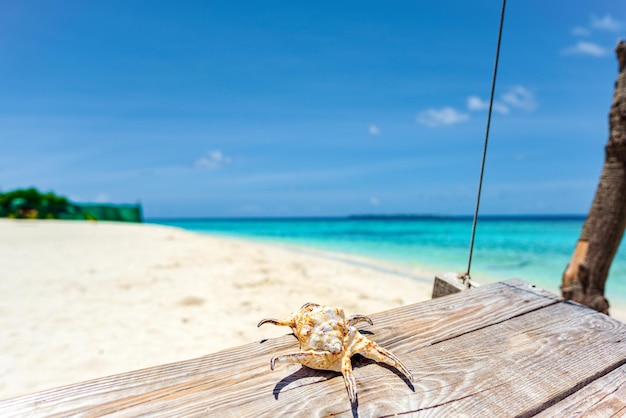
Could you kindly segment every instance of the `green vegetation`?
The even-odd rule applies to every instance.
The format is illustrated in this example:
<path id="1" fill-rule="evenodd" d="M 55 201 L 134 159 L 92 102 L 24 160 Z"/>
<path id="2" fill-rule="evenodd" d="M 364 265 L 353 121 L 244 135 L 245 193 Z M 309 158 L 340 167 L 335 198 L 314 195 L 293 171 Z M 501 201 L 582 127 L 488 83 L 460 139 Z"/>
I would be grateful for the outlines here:
<path id="1" fill-rule="evenodd" d="M 4 193 L 0 193 L 0 217 L 39 219 L 57 219 L 62 218 L 64 214 L 69 214 L 71 203 L 66 197 L 56 195 L 52 192 L 44 193 L 39 192 L 36 188 L 30 188 L 28 189 L 19 189 Z"/>
<path id="2" fill-rule="evenodd" d="M 4 193 L 0 192 L 0 217 L 24 219 L 57 219 L 80 220 L 108 220 L 130 222 L 142 222 L 142 213 L 140 205 L 84 204 L 77 204 L 72 202 L 66 197 L 57 195 L 52 192 L 43 193 L 34 188 L 18 189 Z"/>

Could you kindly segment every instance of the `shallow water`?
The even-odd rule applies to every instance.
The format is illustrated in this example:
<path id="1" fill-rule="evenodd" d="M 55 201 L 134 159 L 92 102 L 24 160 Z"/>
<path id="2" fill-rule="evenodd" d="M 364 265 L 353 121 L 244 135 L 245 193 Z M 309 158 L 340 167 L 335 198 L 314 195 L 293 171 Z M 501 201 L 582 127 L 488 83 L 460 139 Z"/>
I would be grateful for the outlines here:
<path id="1" fill-rule="evenodd" d="M 467 267 L 472 220 L 464 217 L 435 217 L 413 218 L 399 217 L 393 218 L 244 219 L 209 219 L 153 220 L 152 223 L 174 226 L 196 232 L 256 239 L 369 257 L 398 264 L 410 268 L 421 268 L 432 272 L 466 271 Z M 581 230 L 584 217 L 560 217 L 506 218 L 489 217 L 479 219 L 471 269 L 472 278 L 480 284 L 517 277 L 558 294 L 561 276 L 568 262 Z M 626 307 L 626 245 L 621 245 L 612 266 L 607 284 L 606 294 L 613 306 Z"/>

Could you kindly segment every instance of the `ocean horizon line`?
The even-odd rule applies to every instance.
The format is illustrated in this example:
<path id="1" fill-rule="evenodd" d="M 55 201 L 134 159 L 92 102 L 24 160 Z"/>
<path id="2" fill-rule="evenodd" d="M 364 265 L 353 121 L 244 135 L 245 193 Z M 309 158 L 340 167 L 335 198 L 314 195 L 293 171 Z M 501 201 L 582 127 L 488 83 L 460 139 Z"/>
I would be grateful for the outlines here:
<path id="1" fill-rule="evenodd" d="M 418 220 L 452 220 L 465 221 L 474 219 L 472 214 L 462 215 L 422 214 L 349 214 L 351 215 L 321 216 L 200 216 L 150 217 L 145 217 L 144 222 L 175 221 L 265 221 L 269 222 L 276 221 L 348 221 L 346 220 L 365 221 L 369 220 L 376 221 L 386 220 L 393 221 Z M 587 214 L 486 214 L 477 216 L 479 221 L 504 221 L 508 220 L 515 221 L 543 221 L 566 220 L 586 220 Z"/>

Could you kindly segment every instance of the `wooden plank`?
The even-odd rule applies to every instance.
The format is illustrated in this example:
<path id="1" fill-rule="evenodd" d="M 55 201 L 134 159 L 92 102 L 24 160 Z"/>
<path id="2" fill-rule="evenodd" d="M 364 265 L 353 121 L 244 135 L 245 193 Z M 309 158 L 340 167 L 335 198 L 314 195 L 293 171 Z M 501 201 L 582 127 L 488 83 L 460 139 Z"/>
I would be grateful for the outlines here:
<path id="1" fill-rule="evenodd" d="M 94 380 L 0 402 L 0 415 L 59 416 L 73 414 L 88 416 L 111 414 L 118 416 L 132 416 L 143 414 L 158 416 L 188 416 L 212 414 L 227 416 L 274 416 L 278 413 L 299 414 L 305 410 L 321 414 L 353 414 L 341 376 L 332 372 L 318 371 L 292 366 L 271 372 L 268 363 L 272 356 L 297 351 L 297 342 L 291 335 L 254 343 L 191 360 Z M 402 358 L 413 372 L 422 370 L 428 347 L 447 347 L 446 342 L 507 321 L 558 303 L 561 299 L 517 279 L 482 287 L 458 294 L 373 315 L 375 326 L 367 329 L 374 333 L 370 337 Z M 385 411 L 403 412 L 415 405 L 415 397 L 422 396 L 417 384 L 411 385 L 390 369 L 355 356 L 354 361 L 361 402 L 359 412 L 388 405 Z M 396 398 L 404 399 L 405 403 L 396 404 Z"/>
<path id="2" fill-rule="evenodd" d="M 361 416 L 391 416 L 400 412 L 414 416 L 531 416 L 557 403 L 585 385 L 621 366 L 626 362 L 626 325 L 589 309 L 569 303 L 561 303 L 431 346 L 423 348 L 410 357 L 408 366 L 415 378 L 415 391 L 404 398 L 397 396 L 383 405 L 377 401 L 380 391 L 376 386 L 376 377 L 369 374 L 361 378 L 360 409 Z M 386 385 L 390 393 L 400 393 L 402 384 L 391 380 Z"/>
<path id="3" fill-rule="evenodd" d="M 460 278 L 458 273 L 449 272 L 439 276 L 435 276 L 431 298 L 434 299 L 456 293 L 472 288 L 479 287 L 479 284 L 469 279 L 466 284 L 462 278 Z"/>
<path id="4" fill-rule="evenodd" d="M 559 416 L 576 417 L 592 417 L 626 416 L 626 365 L 620 367 L 606 375 L 597 379 L 556 404 L 546 409 L 537 415 L 538 418 L 546 418 Z"/>
<path id="5" fill-rule="evenodd" d="M 454 277 L 449 277 L 445 275 L 441 277 L 437 276 L 436 275 L 433 284 L 433 289 L 431 297 L 433 299 L 457 293 L 467 289 L 464 284 L 459 282 L 459 280 Z"/>
<path id="6" fill-rule="evenodd" d="M 384 370 L 369 362 L 357 363 L 356 375 L 359 387 L 359 408 L 353 412 L 342 398 L 343 383 L 338 376 L 333 384 L 325 383 L 332 391 L 318 389 L 308 381 L 279 393 L 282 401 L 275 403 L 272 409 L 257 409 L 257 404 L 245 413 L 267 415 L 297 415 L 303 412 L 319 416 L 395 416 L 399 415 L 422 416 L 532 416 L 565 398 L 591 381 L 606 375 L 626 362 L 626 326 L 606 316 L 574 304 L 561 303 L 433 345 L 423 347 L 402 357 L 416 379 L 412 386 L 391 370 Z M 294 376 L 292 381 L 297 382 L 298 376 Z"/>

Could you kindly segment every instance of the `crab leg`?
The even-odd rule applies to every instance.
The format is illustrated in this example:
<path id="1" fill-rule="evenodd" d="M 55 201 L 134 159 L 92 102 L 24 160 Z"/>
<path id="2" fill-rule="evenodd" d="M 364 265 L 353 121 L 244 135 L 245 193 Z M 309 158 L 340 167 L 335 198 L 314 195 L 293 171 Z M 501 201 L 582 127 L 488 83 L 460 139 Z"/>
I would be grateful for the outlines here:
<path id="1" fill-rule="evenodd" d="M 344 380 L 349 396 L 351 402 L 355 404 L 357 397 L 357 386 L 352 367 L 350 357 L 349 355 L 343 357 L 342 362 L 342 366 L 341 370 Z"/>
<path id="2" fill-rule="evenodd" d="M 257 326 L 258 327 L 266 323 L 270 323 L 274 325 L 281 326 L 288 326 L 294 328 L 296 325 L 296 320 L 297 314 L 295 313 L 283 319 L 279 319 L 267 318 L 260 321 Z M 301 307 L 300 311 L 307 308 L 315 308 L 321 306 L 315 303 L 308 302 Z"/>
<path id="3" fill-rule="evenodd" d="M 358 353 L 370 359 L 387 364 L 394 367 L 399 370 L 408 377 L 410 381 L 413 381 L 413 377 L 409 371 L 396 356 L 387 350 L 381 347 L 376 343 L 366 338 L 362 335 L 354 328 L 350 328 L 350 340 L 348 348 L 352 353 Z M 352 330 L 357 331 L 353 337 L 352 335 Z"/>
<path id="4" fill-rule="evenodd" d="M 287 326 L 291 327 L 295 326 L 295 322 L 293 318 L 289 316 L 289 318 L 281 320 L 277 319 L 267 318 L 260 321 L 257 326 L 258 327 L 266 323 L 268 323 L 279 326 Z"/>
<path id="5" fill-rule="evenodd" d="M 370 324 L 370 325 L 374 325 L 373 324 L 372 320 L 368 317 L 364 315 L 362 315 L 356 314 L 358 315 L 353 315 L 348 318 L 347 320 L 347 324 L 348 326 L 352 326 L 360 322 L 366 322 Z"/>

